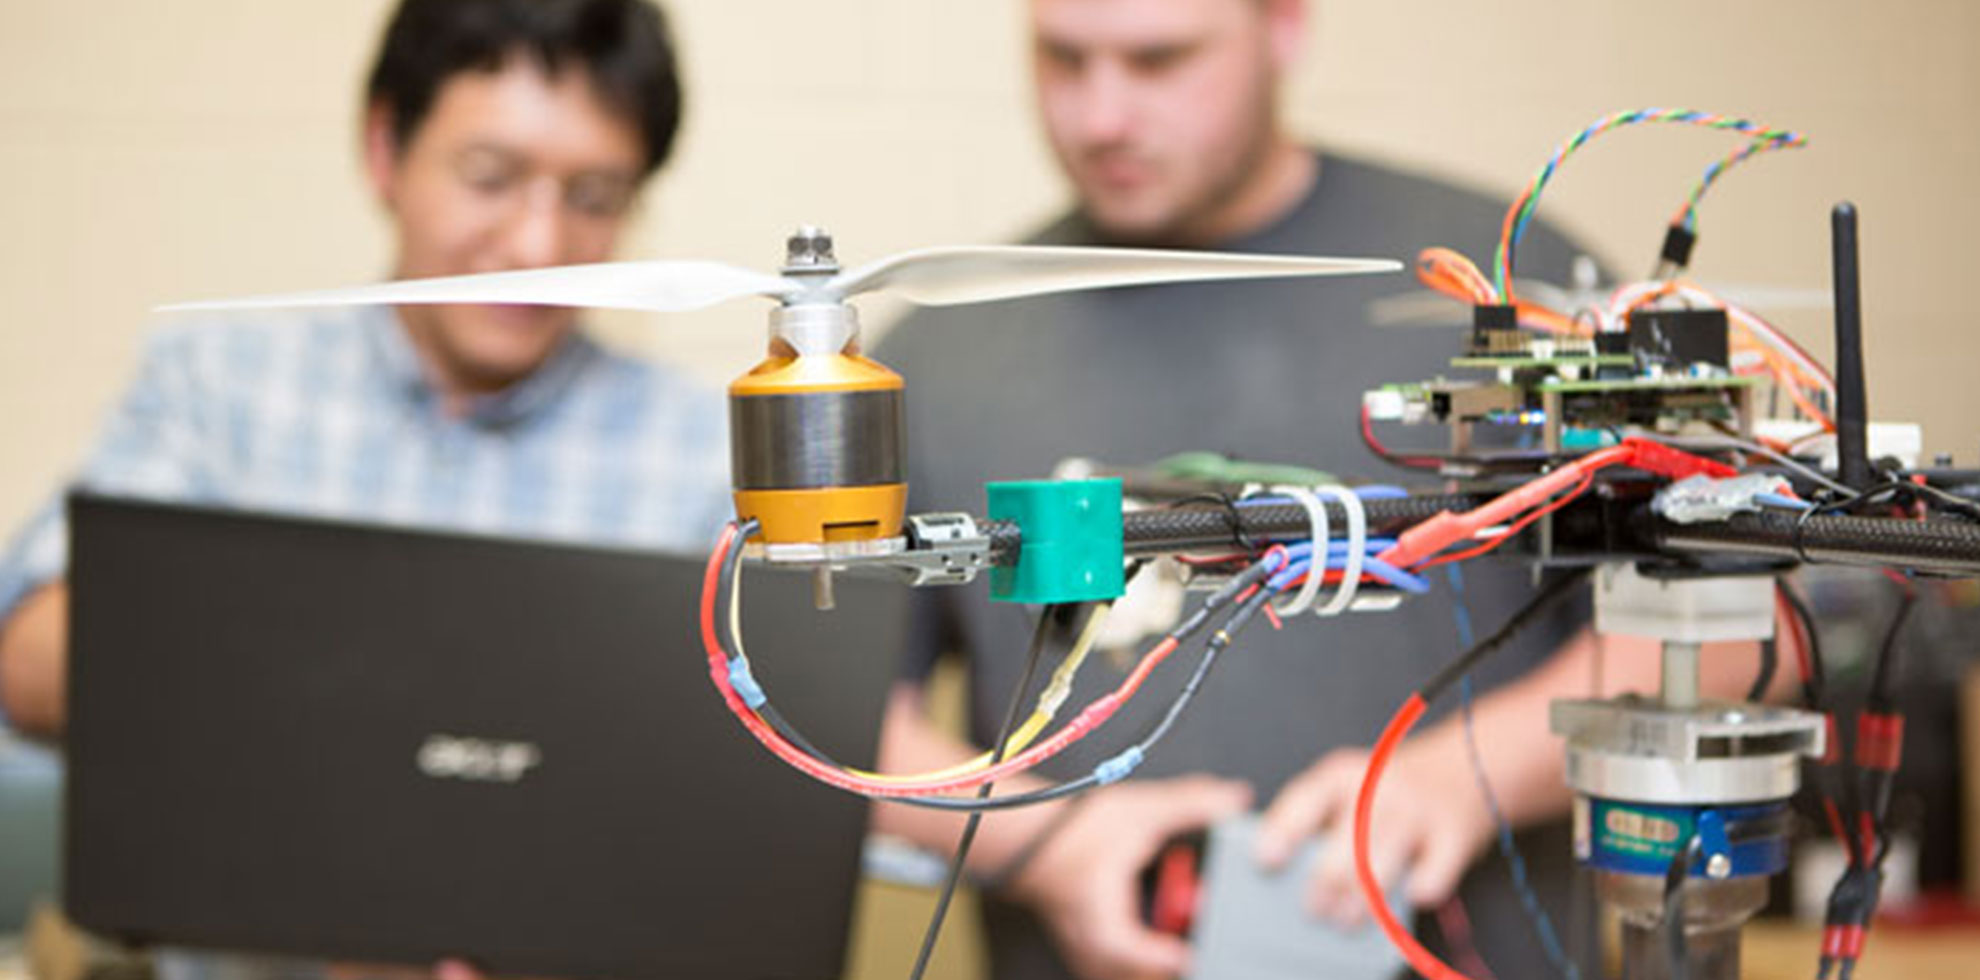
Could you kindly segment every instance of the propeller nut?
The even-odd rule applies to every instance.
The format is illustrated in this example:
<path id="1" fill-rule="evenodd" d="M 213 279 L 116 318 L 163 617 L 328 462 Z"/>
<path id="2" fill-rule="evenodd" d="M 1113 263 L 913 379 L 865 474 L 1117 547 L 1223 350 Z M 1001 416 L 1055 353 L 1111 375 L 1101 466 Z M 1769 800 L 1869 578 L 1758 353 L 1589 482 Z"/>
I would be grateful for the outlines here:
<path id="1" fill-rule="evenodd" d="M 787 241 L 785 272 L 835 272 L 838 268 L 830 234 L 817 226 L 804 225 L 797 228 Z"/>

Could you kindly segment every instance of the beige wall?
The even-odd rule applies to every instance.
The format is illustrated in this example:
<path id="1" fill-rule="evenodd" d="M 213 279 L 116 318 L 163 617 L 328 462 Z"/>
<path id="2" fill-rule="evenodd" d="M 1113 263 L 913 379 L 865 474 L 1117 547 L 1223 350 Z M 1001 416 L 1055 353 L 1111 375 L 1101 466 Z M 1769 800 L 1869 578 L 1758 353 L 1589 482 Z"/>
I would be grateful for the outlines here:
<path id="1" fill-rule="evenodd" d="M 1980 170 L 1980 73 L 1969 47 L 1980 34 L 1980 6 L 1958 0 L 1574 3 L 1425 4 L 1365 1 L 1319 4 L 1311 55 L 1286 105 L 1298 132 L 1506 194 L 1517 188 L 1565 133 L 1608 109 L 1664 103 L 1741 113 L 1810 133 L 1811 149 L 1762 161 L 1727 180 L 1706 209 L 1697 271 L 1710 280 L 1820 286 L 1826 282 L 1825 205 L 1847 195 L 1864 207 L 1873 405 L 1878 415 L 1925 420 L 1930 445 L 1972 457 L 1980 389 L 1964 376 L 1979 350 L 1954 286 L 1964 274 L 1962 233 L 1980 226 L 1980 200 L 1958 178 Z M 0 523 L 11 524 L 69 468 L 129 370 L 148 306 L 170 299 L 358 281 L 386 263 L 381 226 L 357 178 L 351 133 L 360 74 L 387 4 L 382 0 L 9 1 L 0 50 L 0 290 L 11 310 L 0 336 Z M 916 245 L 1001 239 L 1050 214 L 1063 196 L 1031 121 L 1023 82 L 1022 4 L 920 0 L 676 0 L 671 4 L 685 51 L 692 103 L 681 155 L 647 210 L 631 253 L 770 264 L 791 223 L 826 223 L 853 261 Z M 1584 153 L 1549 194 L 1546 211 L 1627 272 L 1647 266 L 1668 210 L 1704 160 L 1727 144 L 1703 132 L 1622 133 Z M 760 342 L 760 311 L 741 305 L 661 322 L 612 319 L 612 335 L 686 361 L 714 380 L 746 367 Z M 1780 316 L 1819 352 L 1826 349 L 1822 314 Z"/>
<path id="2" fill-rule="evenodd" d="M 1979 6 L 1959 0 L 1595 3 L 1344 2 L 1321 5 L 1309 62 L 1286 105 L 1299 132 L 1509 195 L 1571 129 L 1608 110 L 1660 103 L 1739 113 L 1810 133 L 1812 149 L 1763 161 L 1728 180 L 1706 210 L 1698 273 L 1711 280 L 1820 286 L 1826 283 L 1826 205 L 1847 195 L 1864 208 L 1873 405 L 1878 415 L 1926 421 L 1929 444 L 1977 462 L 1975 317 L 1956 303 L 1968 265 L 1963 238 L 1980 226 L 1980 200 L 1960 178 L 1980 174 Z M 12 526 L 74 461 L 130 367 L 149 306 L 173 299 L 352 282 L 376 275 L 386 263 L 381 228 L 357 178 L 351 134 L 360 73 L 386 6 L 385 0 L 103 0 L 8 0 L 0 33 L 0 292 L 9 308 L 0 332 L 0 525 Z M 692 87 L 683 149 L 636 235 L 634 254 L 773 263 L 786 228 L 802 220 L 829 225 L 851 261 L 917 245 L 1003 239 L 1051 213 L 1062 196 L 1031 123 L 1022 76 L 1021 5 L 1014 0 L 672 0 Z M 1724 139 L 1693 132 L 1631 133 L 1595 145 L 1555 184 L 1545 210 L 1629 273 L 1646 268 L 1672 204 Z M 747 366 L 760 344 L 760 311 L 741 305 L 652 324 L 615 318 L 611 332 L 723 379 Z M 869 897 L 901 930 L 862 940 L 861 963 L 904 967 L 921 912 L 886 896 Z M 1823 316 L 1780 317 L 1821 353 L 1827 349 Z"/>

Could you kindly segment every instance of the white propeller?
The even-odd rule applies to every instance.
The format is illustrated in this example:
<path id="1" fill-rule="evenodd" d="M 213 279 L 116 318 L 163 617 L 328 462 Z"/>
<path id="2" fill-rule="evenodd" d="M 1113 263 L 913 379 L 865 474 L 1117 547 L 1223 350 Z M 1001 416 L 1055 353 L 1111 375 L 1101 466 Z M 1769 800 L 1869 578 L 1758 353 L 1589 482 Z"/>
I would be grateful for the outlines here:
<path id="1" fill-rule="evenodd" d="M 1402 264 L 1391 260 L 1043 246 L 937 247 L 907 252 L 837 275 L 837 266 L 821 265 L 776 276 L 711 261 L 638 261 L 569 266 L 384 283 L 347 288 L 169 305 L 165 311 L 257 309 L 300 306 L 459 303 L 521 304 L 676 312 L 698 309 L 743 296 L 760 295 L 788 303 L 838 303 L 854 295 L 885 290 L 922 305 L 949 305 L 1075 290 L 1169 282 L 1397 272 Z"/>
<path id="2" fill-rule="evenodd" d="M 163 306 L 161 311 L 266 309 L 283 307 L 471 303 L 519 304 L 620 309 L 654 312 L 683 312 L 707 307 L 748 294 L 782 298 L 800 289 L 796 281 L 710 261 L 633 261 L 542 268 L 462 276 L 407 280 L 336 289 L 277 294 Z"/>
<path id="3" fill-rule="evenodd" d="M 1389 260 L 1356 259 L 1157 250 L 1043 246 L 980 246 L 931 248 L 902 253 L 855 269 L 832 280 L 823 291 L 841 298 L 881 289 L 924 306 L 953 305 L 1068 291 L 1170 282 L 1247 279 L 1296 276 L 1347 275 L 1400 271 L 1400 263 Z"/>

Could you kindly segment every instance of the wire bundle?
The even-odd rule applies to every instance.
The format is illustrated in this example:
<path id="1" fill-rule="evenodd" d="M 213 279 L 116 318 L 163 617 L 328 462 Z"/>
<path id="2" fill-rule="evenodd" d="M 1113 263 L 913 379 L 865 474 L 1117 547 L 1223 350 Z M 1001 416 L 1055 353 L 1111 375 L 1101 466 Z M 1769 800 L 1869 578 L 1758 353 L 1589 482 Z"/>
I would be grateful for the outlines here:
<path id="1" fill-rule="evenodd" d="M 1879 651 L 1866 700 L 1857 718 L 1854 750 L 1846 766 L 1837 739 L 1834 713 L 1824 705 L 1820 673 L 1804 674 L 1804 694 L 1811 708 L 1821 710 L 1829 727 L 1828 749 L 1818 766 L 1824 810 L 1832 832 L 1844 849 L 1849 864 L 1832 889 L 1827 905 L 1817 977 L 1826 980 L 1834 969 L 1841 980 L 1851 980 L 1879 902 L 1883 864 L 1891 847 L 1890 802 L 1902 754 L 1904 715 L 1897 708 L 1893 692 L 1899 638 L 1918 598 L 1910 581 L 1893 573 L 1904 591 Z M 1783 599 L 1793 610 L 1816 658 L 1815 627 L 1805 604 L 1782 586 Z M 1845 819 L 1845 808 L 1854 819 Z"/>
<path id="2" fill-rule="evenodd" d="M 951 768 L 915 774 L 881 774 L 842 765 L 811 743 L 778 713 L 754 676 L 740 638 L 740 544 L 757 530 L 752 522 L 725 527 L 706 567 L 700 606 L 700 627 L 711 679 L 726 705 L 752 735 L 781 760 L 820 782 L 860 795 L 936 809 L 978 811 L 1029 805 L 1063 797 L 1126 778 L 1175 723 L 1217 658 L 1277 591 L 1289 559 L 1285 548 L 1275 546 L 1224 585 L 1147 652 L 1117 688 L 1095 699 L 1055 732 L 1037 741 L 1070 691 L 1072 678 L 1098 630 L 1092 618 L 1046 688 L 1033 715 L 992 752 Z M 1002 796 L 974 798 L 951 796 L 1035 767 L 1090 734 L 1130 700 L 1156 668 L 1227 606 L 1232 608 L 1205 646 L 1196 668 L 1165 713 L 1144 737 L 1080 777 L 1043 789 Z M 716 611 L 726 600 L 728 615 L 718 618 Z"/>
<path id="3" fill-rule="evenodd" d="M 1799 133 L 1768 127 L 1744 119 L 1687 109 L 1648 108 L 1614 113 L 1599 118 L 1561 144 L 1509 208 L 1505 216 L 1494 264 L 1497 290 L 1502 302 L 1513 302 L 1512 270 L 1514 253 L 1531 222 L 1543 190 L 1567 158 L 1596 137 L 1625 126 L 1644 123 L 1677 123 L 1741 133 L 1753 137 L 1749 143 L 1709 166 L 1673 219 L 1673 225 L 1694 233 L 1697 207 L 1704 194 L 1732 167 L 1762 152 L 1805 146 L 1807 140 Z"/>
<path id="4" fill-rule="evenodd" d="M 1682 279 L 1663 282 L 1640 282 L 1624 286 L 1615 291 L 1601 321 L 1601 330 L 1626 330 L 1628 314 L 1664 299 L 1673 299 L 1714 309 L 1724 309 L 1735 331 L 1732 335 L 1733 371 L 1737 374 L 1769 373 L 1777 389 L 1787 394 L 1803 414 L 1821 424 L 1825 432 L 1834 430 L 1833 420 L 1819 402 L 1833 402 L 1836 387 L 1830 372 L 1783 332 L 1753 312 L 1725 300 L 1697 284 Z"/>
<path id="5" fill-rule="evenodd" d="M 1834 397 L 1834 384 L 1827 371 L 1783 333 L 1752 312 L 1730 304 L 1694 284 L 1673 278 L 1685 265 L 1696 236 L 1697 212 L 1704 195 L 1732 168 L 1762 153 L 1806 146 L 1803 135 L 1730 116 L 1681 109 L 1651 108 L 1613 113 L 1597 119 L 1561 144 L 1506 211 L 1494 260 L 1494 276 L 1488 279 L 1466 256 L 1446 248 L 1428 248 L 1418 255 L 1415 273 L 1426 287 L 1474 306 L 1510 305 L 1520 326 L 1549 333 L 1575 335 L 1624 329 L 1629 312 L 1670 297 L 1725 310 L 1734 327 L 1734 371 L 1743 374 L 1767 373 L 1801 413 L 1831 432 L 1835 425 L 1821 405 Z M 1641 122 L 1686 124 L 1743 134 L 1751 139 L 1710 164 L 1673 216 L 1663 258 L 1653 279 L 1618 289 L 1608 309 L 1592 311 L 1592 319 L 1577 311 L 1557 311 L 1514 295 L 1513 257 L 1532 221 L 1543 190 L 1569 157 L 1599 135 Z"/>
<path id="6" fill-rule="evenodd" d="M 1570 594 L 1583 578 L 1582 572 L 1560 576 L 1539 592 L 1491 636 L 1466 651 L 1408 697 L 1384 729 L 1371 752 L 1356 799 L 1353 816 L 1352 839 L 1357 878 L 1364 900 L 1389 940 L 1416 972 L 1432 980 L 1470 980 L 1467 976 L 1425 948 L 1391 910 L 1373 868 L 1370 846 L 1374 800 L 1384 771 L 1399 745 L 1423 715 L 1429 703 L 1463 678 L 1486 657 L 1502 647 L 1555 602 Z"/>

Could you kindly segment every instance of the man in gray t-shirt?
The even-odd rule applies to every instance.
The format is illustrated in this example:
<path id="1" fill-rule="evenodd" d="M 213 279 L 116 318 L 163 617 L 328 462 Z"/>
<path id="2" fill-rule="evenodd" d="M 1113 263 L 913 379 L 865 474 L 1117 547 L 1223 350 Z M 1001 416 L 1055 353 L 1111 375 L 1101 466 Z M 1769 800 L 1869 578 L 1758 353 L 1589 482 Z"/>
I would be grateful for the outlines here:
<path id="1" fill-rule="evenodd" d="M 907 378 L 910 476 L 915 509 L 982 510 L 985 480 L 1046 477 L 1063 458 L 1085 456 L 1132 466 L 1188 449 L 1311 465 L 1353 480 L 1406 480 L 1363 447 L 1357 412 L 1365 388 L 1436 375 L 1461 345 L 1459 328 L 1374 328 L 1370 304 L 1418 288 L 1407 275 L 1348 279 L 1136 287 L 917 313 L 886 336 L 876 355 Z M 1080 199 L 1077 209 L 1033 238 L 1042 243 L 1193 247 L 1271 253 L 1413 256 L 1431 244 L 1489 257 L 1504 205 L 1443 184 L 1299 146 L 1275 124 L 1277 84 L 1304 30 L 1297 0 L 1034 0 L 1035 72 L 1045 129 Z M 1458 649 L 1450 588 L 1440 574 L 1437 591 L 1398 610 L 1251 629 L 1222 661 L 1185 718 L 1130 782 L 1100 790 L 1064 817 L 1044 806 L 986 819 L 970 867 L 991 880 L 1021 863 L 985 908 L 996 977 L 1162 975 L 1187 969 L 1186 947 L 1140 924 L 1135 882 L 1162 842 L 1254 805 L 1265 812 L 1258 860 L 1275 865 L 1306 833 L 1344 831 L 1368 746 L 1406 695 Z M 1377 808 L 1373 858 L 1416 906 L 1470 917 L 1470 936 L 1499 975 L 1532 976 L 1549 970 L 1496 858 L 1462 874 L 1486 851 L 1492 830 L 1457 724 L 1437 715 L 1399 753 Z M 1581 688 L 1589 644 L 1570 641 L 1581 612 L 1567 608 L 1484 669 L 1477 725 L 1490 776 L 1514 820 L 1531 823 L 1565 811 L 1560 752 L 1545 729 L 1546 701 Z M 1030 623 L 1021 608 L 989 602 L 980 588 L 944 592 L 923 609 L 922 653 L 959 648 L 970 658 L 972 740 L 990 742 L 1021 668 Z M 897 693 L 883 749 L 887 769 L 921 769 L 953 761 L 962 751 L 923 721 L 916 679 Z M 1465 599 L 1488 631 L 1532 592 L 1525 569 L 1484 560 L 1466 566 Z M 1326 850 L 1308 895 L 1315 912 L 1347 921 L 1363 916 L 1344 845 Z M 1109 725 L 1113 733 L 1139 733 L 1171 699 L 1187 669 L 1171 664 Z M 880 827 L 944 849 L 954 844 L 955 819 L 883 806 Z M 1558 919 L 1567 880 L 1568 844 L 1560 834 L 1526 848 Z M 1537 227 L 1521 251 L 1521 270 L 1560 281 L 1572 251 L 1558 235 Z M 1044 768 L 1057 779 L 1086 772 L 1129 737 L 1104 731 Z M 1081 704 L 1120 681 L 1119 664 L 1095 657 L 1070 703 Z"/>

